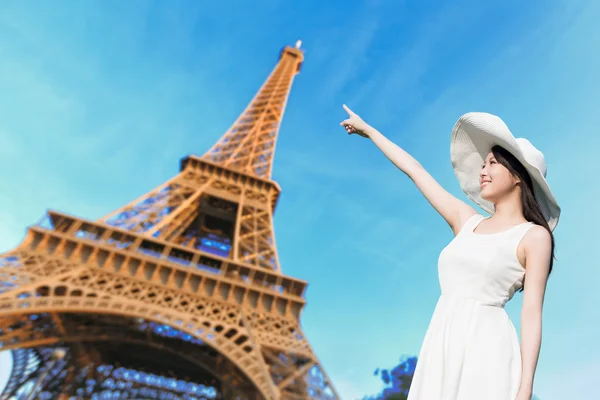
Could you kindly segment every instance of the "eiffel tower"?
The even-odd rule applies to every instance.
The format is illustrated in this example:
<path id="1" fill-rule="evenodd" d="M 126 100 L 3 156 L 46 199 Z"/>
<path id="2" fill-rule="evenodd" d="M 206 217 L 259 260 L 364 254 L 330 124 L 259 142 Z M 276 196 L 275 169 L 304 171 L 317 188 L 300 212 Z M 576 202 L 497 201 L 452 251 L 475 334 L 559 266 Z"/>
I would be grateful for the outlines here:
<path id="1" fill-rule="evenodd" d="M 281 190 L 271 176 L 275 144 L 294 77 L 300 70 L 304 57 L 299 43 L 282 48 L 278 63 L 252 101 L 220 140 L 201 157 L 192 155 L 182 158 L 178 175 L 129 204 L 94 222 L 50 210 L 40 223 L 28 228 L 25 239 L 13 250 L 0 255 L 0 351 L 12 351 L 13 369 L 0 399 L 303 399 L 335 399 L 339 397 L 301 329 L 300 318 L 305 302 L 306 282 L 283 274 L 278 260 L 273 227 L 273 215 Z"/>

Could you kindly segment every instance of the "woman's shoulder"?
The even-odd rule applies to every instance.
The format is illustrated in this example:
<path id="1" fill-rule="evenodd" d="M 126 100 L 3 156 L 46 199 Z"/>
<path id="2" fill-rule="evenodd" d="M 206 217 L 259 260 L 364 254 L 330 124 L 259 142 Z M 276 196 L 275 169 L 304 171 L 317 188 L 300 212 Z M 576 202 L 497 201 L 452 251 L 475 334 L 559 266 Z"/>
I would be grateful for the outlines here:
<path id="1" fill-rule="evenodd" d="M 550 232 L 544 227 L 535 223 L 531 222 L 531 228 L 527 230 L 524 236 L 522 241 L 526 248 L 530 248 L 550 246 L 552 242 L 552 236 Z"/>

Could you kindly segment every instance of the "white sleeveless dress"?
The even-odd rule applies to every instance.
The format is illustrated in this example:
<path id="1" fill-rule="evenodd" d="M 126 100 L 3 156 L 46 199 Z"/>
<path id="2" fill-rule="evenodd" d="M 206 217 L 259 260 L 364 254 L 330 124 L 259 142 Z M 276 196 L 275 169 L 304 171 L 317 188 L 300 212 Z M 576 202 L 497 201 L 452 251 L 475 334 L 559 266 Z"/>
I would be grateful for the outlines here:
<path id="1" fill-rule="evenodd" d="M 517 247 L 526 233 L 535 224 L 524 223 L 498 233 L 488 234 L 477 234 L 472 231 L 486 217 L 476 214 L 467 220 L 460 232 L 441 252 L 438 263 L 438 270 L 441 293 L 423 342 L 409 393 L 408 400 L 513 400 L 516 396 L 520 385 L 522 368 L 519 342 L 516 331 L 504 308 L 505 304 L 523 284 L 525 270 L 517 259 Z"/>

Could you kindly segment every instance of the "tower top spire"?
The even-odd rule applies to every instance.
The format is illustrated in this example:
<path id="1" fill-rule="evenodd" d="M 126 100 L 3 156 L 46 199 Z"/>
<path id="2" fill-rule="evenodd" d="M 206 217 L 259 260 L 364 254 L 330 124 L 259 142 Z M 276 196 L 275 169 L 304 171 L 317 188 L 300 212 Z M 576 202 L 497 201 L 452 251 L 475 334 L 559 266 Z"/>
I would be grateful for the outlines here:
<path id="1" fill-rule="evenodd" d="M 225 167 L 250 175 L 269 180 L 271 176 L 275 146 L 280 126 L 295 75 L 299 72 L 303 61 L 303 54 L 300 48 L 302 42 L 299 39 L 294 47 L 287 46 L 282 49 L 278 63 L 251 102 L 234 123 L 215 145 L 204 154 L 202 158 Z"/>

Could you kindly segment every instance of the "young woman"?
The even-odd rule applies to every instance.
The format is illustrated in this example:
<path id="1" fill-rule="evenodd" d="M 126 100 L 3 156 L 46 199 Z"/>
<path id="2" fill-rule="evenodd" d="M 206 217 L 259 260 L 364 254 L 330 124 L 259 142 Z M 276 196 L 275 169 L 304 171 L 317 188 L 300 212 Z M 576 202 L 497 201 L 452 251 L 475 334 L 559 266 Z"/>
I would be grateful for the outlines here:
<path id="1" fill-rule="evenodd" d="M 441 252 L 438 262 L 438 270 L 441 292 L 421 349 L 408 398 L 412 400 L 530 400 L 542 337 L 542 309 L 547 279 L 552 269 L 554 248 L 553 230 L 558 222 L 560 210 L 545 178 L 546 167 L 543 155 L 526 139 L 515 139 L 501 118 L 485 113 L 469 113 L 462 116 L 455 125 L 451 137 L 451 158 L 455 173 L 465 194 L 491 216 L 485 218 L 472 207 L 447 192 L 413 157 L 393 143 L 344 105 L 349 117 L 341 123 L 349 134 L 356 134 L 369 139 L 402 171 L 410 178 L 430 203 L 449 224 L 456 237 Z M 521 342 L 520 346 L 514 326 L 503 308 L 518 289 L 524 292 L 521 320 Z"/>

